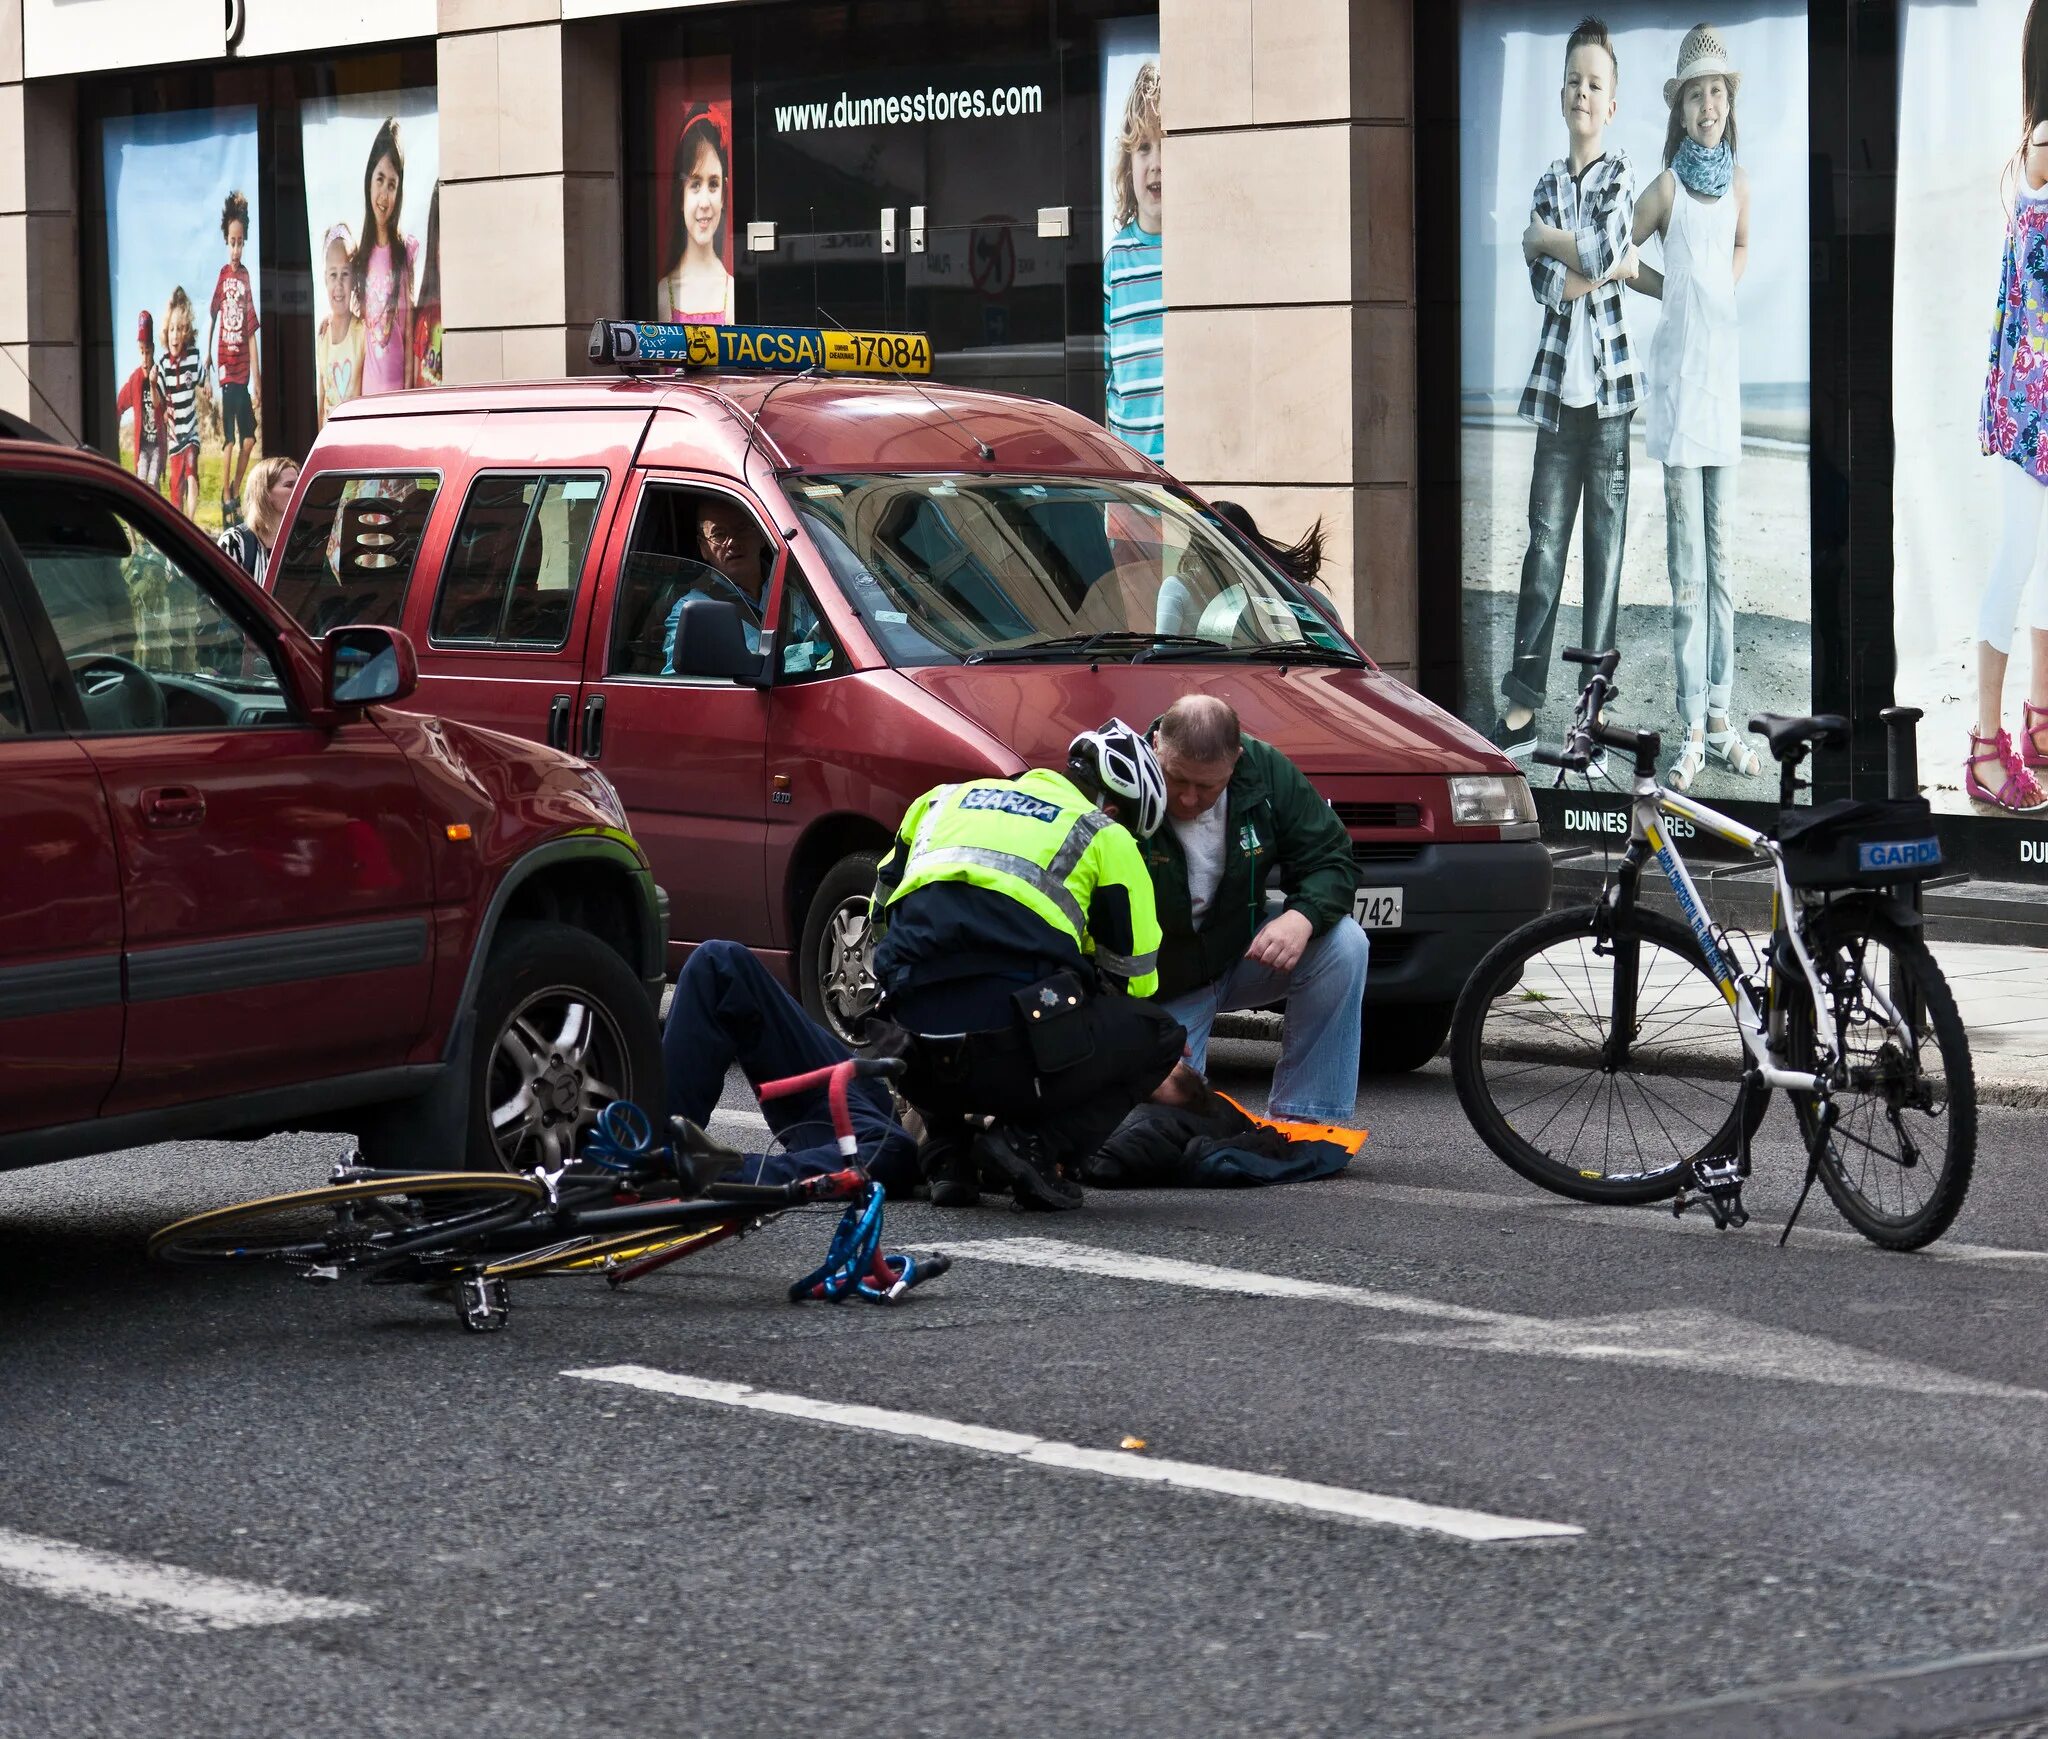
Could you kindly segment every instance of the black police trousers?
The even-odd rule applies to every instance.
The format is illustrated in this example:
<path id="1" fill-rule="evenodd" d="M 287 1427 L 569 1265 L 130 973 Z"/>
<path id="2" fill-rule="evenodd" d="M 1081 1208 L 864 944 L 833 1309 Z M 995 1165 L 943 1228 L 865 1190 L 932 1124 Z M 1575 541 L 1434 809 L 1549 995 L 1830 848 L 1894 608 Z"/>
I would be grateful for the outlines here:
<path id="1" fill-rule="evenodd" d="M 1040 1067 L 1021 1015 L 1008 1027 L 959 1035 L 911 1035 L 902 1092 L 925 1117 L 935 1137 L 944 1137 L 963 1120 L 983 1118 L 1038 1134 L 1051 1160 L 1076 1167 L 1095 1152 L 1135 1106 L 1149 1098 L 1181 1058 L 1186 1035 L 1180 1024 L 1154 1003 L 1114 993 L 1090 993 L 1062 1020 L 1061 1048 L 1076 1059 L 1057 1069 Z"/>

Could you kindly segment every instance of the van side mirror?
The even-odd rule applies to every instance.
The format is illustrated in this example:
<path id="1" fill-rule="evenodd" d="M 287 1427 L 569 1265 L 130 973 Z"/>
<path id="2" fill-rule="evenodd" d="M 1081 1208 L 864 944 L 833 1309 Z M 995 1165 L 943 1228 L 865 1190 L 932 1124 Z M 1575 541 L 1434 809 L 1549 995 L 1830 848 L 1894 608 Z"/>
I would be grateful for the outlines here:
<path id="1" fill-rule="evenodd" d="M 723 678 L 758 685 L 762 682 L 764 665 L 760 653 L 747 647 L 742 613 L 737 605 L 727 600 L 693 597 L 682 602 L 674 644 L 672 672 L 676 676 Z"/>
<path id="2" fill-rule="evenodd" d="M 408 635 L 385 626 L 353 625 L 334 629 L 323 637 L 324 697 L 330 709 L 399 701 L 415 692 L 418 676 L 417 657 Z"/>

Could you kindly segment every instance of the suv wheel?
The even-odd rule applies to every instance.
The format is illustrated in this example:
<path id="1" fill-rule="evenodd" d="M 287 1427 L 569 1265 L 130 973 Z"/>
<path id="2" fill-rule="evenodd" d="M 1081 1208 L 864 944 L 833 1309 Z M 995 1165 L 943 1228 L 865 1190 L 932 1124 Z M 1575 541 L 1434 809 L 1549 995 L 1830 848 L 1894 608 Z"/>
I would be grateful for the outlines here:
<path id="1" fill-rule="evenodd" d="M 1361 1073 L 1382 1075 L 1414 1071 L 1433 1059 L 1442 1049 L 1448 1037 L 1455 1008 L 1455 1002 L 1388 1005 L 1369 1005 L 1363 1010 L 1360 1063 Z"/>
<path id="2" fill-rule="evenodd" d="M 880 994 L 873 968 L 867 908 L 882 855 L 874 851 L 859 851 L 842 858 L 822 879 L 807 914 L 800 946 L 799 982 L 806 1011 L 846 1044 L 857 1043 Z"/>
<path id="3" fill-rule="evenodd" d="M 508 924 L 493 946 L 479 989 L 469 1097 L 468 1169 L 517 1171 L 545 1163 L 551 1170 L 571 1158 L 605 1105 L 619 1098 L 635 1102 L 659 1128 L 666 1108 L 658 1021 L 645 991 L 618 953 L 585 931 L 554 922 Z"/>

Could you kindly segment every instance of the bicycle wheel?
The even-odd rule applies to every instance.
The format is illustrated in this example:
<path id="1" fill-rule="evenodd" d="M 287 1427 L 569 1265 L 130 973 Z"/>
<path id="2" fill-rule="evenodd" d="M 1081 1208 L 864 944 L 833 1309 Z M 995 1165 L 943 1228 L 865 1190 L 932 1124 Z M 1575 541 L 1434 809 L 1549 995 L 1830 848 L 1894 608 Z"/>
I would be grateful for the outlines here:
<path id="1" fill-rule="evenodd" d="M 401 1252 L 455 1254 L 467 1240 L 501 1225 L 510 1211 L 545 1199 L 544 1189 L 530 1176 L 466 1173 L 435 1173 L 343 1183 L 245 1202 L 195 1215 L 158 1230 L 147 1243 L 150 1255 L 169 1262 L 270 1261 L 301 1268 L 360 1269 L 391 1261 Z"/>
<path id="2" fill-rule="evenodd" d="M 1735 1153 L 1746 1055 L 1732 1012 L 1689 930 L 1662 914 L 1636 909 L 1626 919 L 1589 907 L 1548 914 L 1510 934 L 1480 962 L 1460 999 L 1450 1040 L 1453 1075 L 1465 1111 L 1486 1146 L 1523 1177 L 1560 1195 L 1583 1202 L 1634 1204 L 1669 1198 L 1680 1188 L 1689 1160 Z M 1635 1011 L 1623 1056 L 1609 1060 L 1618 996 L 1630 991 Z M 1761 1091 L 1751 1097 L 1747 1124 L 1753 1133 L 1768 1103 Z"/>
<path id="3" fill-rule="evenodd" d="M 1818 1165 L 1821 1183 L 1847 1221 L 1870 1240 L 1887 1249 L 1914 1250 L 1936 1239 L 1953 1222 L 1966 1196 L 1975 1158 L 1977 1111 L 1973 1069 L 1966 1032 L 1944 977 L 1921 937 L 1866 907 L 1829 910 L 1816 920 L 1807 940 L 1830 1005 L 1822 1017 L 1847 1076 L 1833 1094 L 1840 1115 Z M 1797 995 L 1787 1013 L 1788 1052 L 1794 1068 L 1815 1069 L 1821 1051 L 1809 998 Z M 1810 1147 L 1820 1112 L 1816 1095 L 1792 1094 L 1803 1134 Z M 1912 1038 L 1902 1038 L 1885 1016 L 1887 1002 L 1908 1018 Z"/>

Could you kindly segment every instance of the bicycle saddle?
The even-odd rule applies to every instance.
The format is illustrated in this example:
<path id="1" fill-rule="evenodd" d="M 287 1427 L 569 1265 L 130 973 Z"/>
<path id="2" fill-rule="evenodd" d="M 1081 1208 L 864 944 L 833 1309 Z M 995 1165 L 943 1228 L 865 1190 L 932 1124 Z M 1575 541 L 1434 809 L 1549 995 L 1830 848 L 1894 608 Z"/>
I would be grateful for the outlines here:
<path id="1" fill-rule="evenodd" d="M 1802 745 L 1813 741 L 1830 748 L 1848 747 L 1850 728 L 1848 720 L 1840 715 L 1792 716 L 1758 712 L 1749 718 L 1746 728 L 1767 738 L 1774 758 L 1782 762 Z"/>

